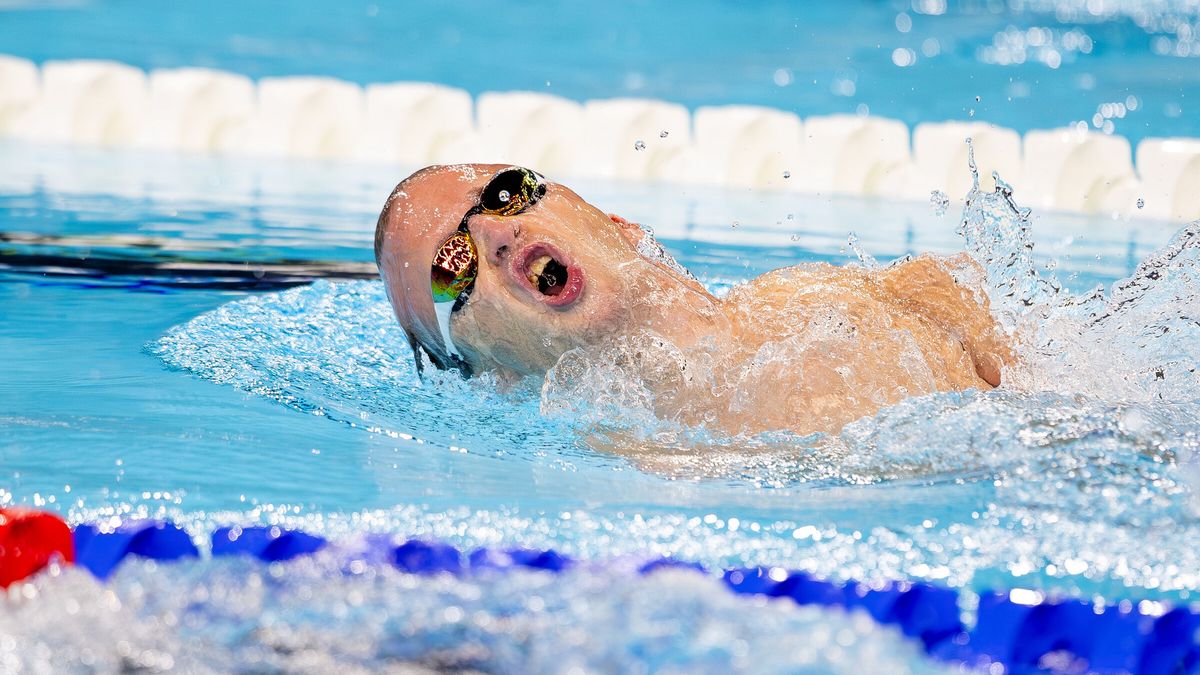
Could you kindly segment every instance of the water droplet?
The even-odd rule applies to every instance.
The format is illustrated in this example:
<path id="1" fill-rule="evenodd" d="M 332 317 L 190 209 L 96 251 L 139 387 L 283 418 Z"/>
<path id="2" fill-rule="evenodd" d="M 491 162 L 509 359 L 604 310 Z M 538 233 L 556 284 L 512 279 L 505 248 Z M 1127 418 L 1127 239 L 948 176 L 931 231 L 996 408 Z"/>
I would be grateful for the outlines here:
<path id="1" fill-rule="evenodd" d="M 511 198 L 511 194 L 505 190 L 501 190 L 498 195 L 499 200 L 504 203 L 509 202 Z"/>
<path id="2" fill-rule="evenodd" d="M 943 216 L 949 207 L 950 203 L 949 197 L 942 190 L 933 190 L 930 194 L 930 203 L 934 213 L 937 216 Z"/>
<path id="3" fill-rule="evenodd" d="M 637 151 L 641 151 L 645 149 L 646 145 L 642 140 L 637 140 L 634 144 L 634 149 Z"/>
<path id="4" fill-rule="evenodd" d="M 784 171 L 782 175 L 784 179 L 788 179 L 791 175 L 790 171 Z"/>
<path id="5" fill-rule="evenodd" d="M 973 109 L 969 109 L 968 113 L 968 117 L 969 117 L 973 118 L 975 114 L 975 109 L 971 108 Z"/>
<path id="6" fill-rule="evenodd" d="M 1145 204 L 1145 202 L 1143 198 L 1138 198 L 1136 204 L 1137 208 L 1140 209 L 1144 208 Z"/>
<path id="7" fill-rule="evenodd" d="M 974 97 L 976 102 L 980 102 L 981 100 L 981 96 L 978 95 Z"/>
<path id="8" fill-rule="evenodd" d="M 732 223 L 731 227 L 733 228 L 737 228 L 740 223 L 736 220 L 735 219 Z"/>
<path id="9" fill-rule="evenodd" d="M 664 130 L 659 133 L 660 138 L 667 138 L 669 134 L 668 130 Z"/>
<path id="10" fill-rule="evenodd" d="M 794 218 L 794 214 L 790 213 L 788 214 L 787 215 L 787 220 L 793 220 Z"/>
<path id="11" fill-rule="evenodd" d="M 799 236 L 795 234 L 794 234 L 790 236 L 791 241 L 797 241 L 799 240 Z"/>

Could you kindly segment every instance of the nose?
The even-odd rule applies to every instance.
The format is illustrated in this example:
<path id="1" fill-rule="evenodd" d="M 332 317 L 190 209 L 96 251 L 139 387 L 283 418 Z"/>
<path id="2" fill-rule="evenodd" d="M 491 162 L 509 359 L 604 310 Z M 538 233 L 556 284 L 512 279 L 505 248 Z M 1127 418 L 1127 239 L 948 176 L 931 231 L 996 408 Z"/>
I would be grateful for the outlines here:
<path id="1" fill-rule="evenodd" d="M 483 256 L 493 265 L 497 264 L 514 250 L 520 233 L 520 224 L 516 219 L 509 217 L 481 214 L 472 218 L 468 224 L 468 228 L 472 236 L 477 242 Z"/>

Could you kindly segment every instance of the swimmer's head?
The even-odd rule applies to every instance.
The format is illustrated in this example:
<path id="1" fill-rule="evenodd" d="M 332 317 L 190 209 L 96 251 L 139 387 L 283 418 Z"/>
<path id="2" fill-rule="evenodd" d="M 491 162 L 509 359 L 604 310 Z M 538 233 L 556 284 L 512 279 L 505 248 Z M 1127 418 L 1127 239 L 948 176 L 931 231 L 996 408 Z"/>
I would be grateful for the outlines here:
<path id="1" fill-rule="evenodd" d="M 494 370 L 520 375 L 544 373 L 568 349 L 592 343 L 627 326 L 637 299 L 646 296 L 647 285 L 671 285 L 673 277 L 683 277 L 639 255 L 637 246 L 643 236 L 641 229 L 593 207 L 569 189 L 532 172 L 503 165 L 432 166 L 414 173 L 396 187 L 381 213 L 376 232 L 376 258 L 395 312 L 415 350 L 423 348 L 435 365 L 475 372 Z M 439 325 L 438 308 L 449 321 Z M 443 326 L 448 326 L 450 341 L 445 340 Z M 435 257 L 439 265 L 434 289 Z"/>

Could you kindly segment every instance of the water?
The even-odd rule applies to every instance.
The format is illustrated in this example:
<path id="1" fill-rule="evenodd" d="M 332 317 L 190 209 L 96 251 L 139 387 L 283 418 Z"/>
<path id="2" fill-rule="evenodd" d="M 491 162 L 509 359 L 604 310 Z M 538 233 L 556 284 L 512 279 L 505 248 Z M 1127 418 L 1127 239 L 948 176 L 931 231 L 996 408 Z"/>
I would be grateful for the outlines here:
<path id="1" fill-rule="evenodd" d="M 687 105 L 756 104 L 812 115 L 833 113 L 872 114 L 914 123 L 952 119 L 992 122 L 1021 132 L 1077 124 L 1137 141 L 1146 136 L 1200 136 L 1200 122 L 1191 102 L 1200 97 L 1199 9 L 1190 0 L 1029 0 L 1025 1 L 927 0 L 803 4 L 780 1 L 731 4 L 717 0 L 690 3 L 687 11 L 643 0 L 601 4 L 573 1 L 553 13 L 538 5 L 517 6 L 492 0 L 418 6 L 324 0 L 248 4 L 221 0 L 198 7 L 152 6 L 114 1 L 32 3 L 15 0 L 0 6 L 0 52 L 33 59 L 104 58 L 147 69 L 192 66 L 219 68 L 251 76 L 326 75 L 360 83 L 416 80 L 449 84 L 476 94 L 488 91 L 544 91 L 577 100 L 630 96 L 662 99 Z"/>
<path id="2" fill-rule="evenodd" d="M 0 634 L 24 647 L 19 653 L 0 644 L 0 667 L 10 671 L 70 673 L 113 672 L 224 672 L 355 673 L 510 672 L 533 673 L 594 672 L 851 672 L 866 663 L 893 673 L 936 672 L 912 641 L 873 623 L 866 615 L 798 607 L 789 601 L 748 600 L 733 596 L 715 580 L 684 572 L 664 572 L 638 579 L 631 568 L 571 571 L 559 576 L 541 572 L 520 572 L 466 579 L 416 577 L 381 566 L 345 576 L 337 566 L 319 558 L 281 568 L 236 561 L 207 562 L 187 567 L 134 564 L 112 580 L 110 593 L 84 573 L 72 571 L 29 589 L 29 602 L 0 615 Z M 64 631 L 55 618 L 65 614 L 89 625 L 89 630 Z"/>
<path id="3" fill-rule="evenodd" d="M 328 282 L 251 293 L 219 277 L 80 276 L 65 270 L 11 270 L 0 275 L 0 347 L 7 356 L 0 384 L 0 500 L 57 509 L 75 522 L 144 515 L 172 517 L 201 537 L 219 523 L 279 522 L 350 542 L 368 532 L 439 537 L 457 544 L 548 546 L 593 562 L 668 554 L 718 567 L 745 564 L 787 565 L 837 579 L 925 579 L 969 589 L 1021 586 L 1088 597 L 1189 599 L 1197 587 L 1196 518 L 1191 492 L 1197 436 L 1193 382 L 1183 365 L 1197 344 L 1184 317 L 1192 316 L 1191 238 L 1137 266 L 1175 234 L 1157 223 L 1074 218 L 1024 220 L 1004 194 L 973 194 L 963 223 L 933 215 L 925 205 L 717 192 L 688 195 L 657 188 L 584 184 L 583 196 L 632 220 L 653 223 L 662 245 L 716 293 L 765 270 L 805 260 L 868 263 L 925 250 L 961 251 L 957 223 L 980 258 L 991 261 L 993 300 L 1031 356 L 1019 387 L 913 398 L 828 437 L 681 438 L 718 444 L 720 453 L 680 451 L 649 467 L 590 449 L 579 419 L 548 414 L 537 386 L 500 394 L 490 383 L 448 377 L 422 386 L 377 280 Z M 652 612 L 644 581 L 613 571 L 585 570 L 566 584 L 523 575 L 498 585 L 413 579 L 385 571 L 370 579 L 333 580 L 327 559 L 250 570 L 222 561 L 179 566 L 136 564 L 119 573 L 111 595 L 76 573 L 40 582 L 42 598 L 15 602 L 7 628 L 23 649 L 0 648 L 0 658 L 93 659 L 98 663 L 270 663 L 303 671 L 336 661 L 367 669 L 382 663 L 505 669 L 509 663 L 552 664 L 572 657 L 598 668 L 643 662 L 697 668 L 852 670 L 867 662 L 885 671 L 931 668 L 891 633 L 833 613 L 740 604 L 710 583 L 685 578 L 662 591 L 690 602 L 648 626 L 613 618 Z M 8 231 L 94 237 L 139 234 L 155 245 L 58 243 L 60 254 L 261 263 L 285 258 L 367 263 L 377 207 L 397 177 L 361 167 L 297 163 L 279 165 L 6 147 L 10 165 L 0 206 Z M 697 616 L 722 638 L 719 649 L 686 642 L 647 652 L 640 644 Z M 752 626 L 798 647 L 782 654 L 761 647 Z M 497 627 L 496 618 L 532 596 L 544 603 Z M 1109 295 L 1086 299 L 1089 289 L 1131 275 Z M 644 412 L 620 400 L 618 412 L 651 425 Z M 1167 327 L 1166 337 L 1130 332 L 1130 325 Z M 605 637 L 582 654 L 576 640 L 588 633 Z M 47 244 L 9 243 L 9 251 L 43 250 Z M 1071 370 L 1082 360 L 1107 370 Z"/>

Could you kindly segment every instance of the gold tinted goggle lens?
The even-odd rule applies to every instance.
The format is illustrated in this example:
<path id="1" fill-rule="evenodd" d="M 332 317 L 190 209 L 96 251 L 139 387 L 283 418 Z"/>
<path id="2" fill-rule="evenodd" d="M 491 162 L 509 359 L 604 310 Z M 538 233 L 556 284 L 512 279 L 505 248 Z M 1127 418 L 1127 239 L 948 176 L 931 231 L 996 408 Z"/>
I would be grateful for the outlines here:
<path id="1" fill-rule="evenodd" d="M 435 303 L 463 301 L 473 286 L 478 270 L 478 252 L 467 228 L 468 218 L 478 213 L 506 216 L 517 215 L 536 203 L 546 192 L 545 178 L 526 168 L 514 167 L 499 172 L 489 181 L 482 191 L 476 205 L 464 215 L 457 231 L 446 240 L 437 251 L 432 262 L 431 279 L 432 294 Z"/>

